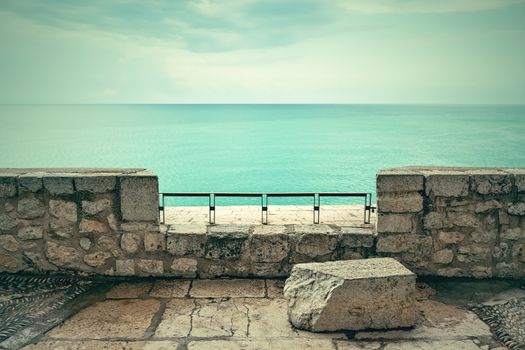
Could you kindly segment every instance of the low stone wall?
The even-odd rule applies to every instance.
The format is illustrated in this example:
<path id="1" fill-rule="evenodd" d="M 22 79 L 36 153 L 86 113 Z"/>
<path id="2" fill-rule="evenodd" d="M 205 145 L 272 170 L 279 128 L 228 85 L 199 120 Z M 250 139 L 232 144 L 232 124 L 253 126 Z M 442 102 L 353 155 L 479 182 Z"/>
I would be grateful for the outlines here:
<path id="1" fill-rule="evenodd" d="M 382 170 L 377 173 L 377 234 L 376 251 L 377 255 L 395 257 L 418 274 L 443 276 L 496 277 L 520 278 L 525 276 L 525 169 L 440 168 L 434 167 L 409 167 Z"/>
<path id="2" fill-rule="evenodd" d="M 142 238 L 146 233 L 159 233 L 158 214 L 158 177 L 145 169 L 1 169 L 0 174 L 0 271 L 14 272 L 23 271 L 43 272 L 54 271 L 72 271 L 101 274 L 114 274 L 117 260 L 125 258 L 126 254 L 121 247 L 121 236 L 132 233 Z"/>
<path id="3" fill-rule="evenodd" d="M 353 228 L 330 225 L 250 225 L 186 225 L 158 226 L 158 177 L 145 169 L 5 169 L 0 171 L 0 271 L 15 272 L 71 272 L 89 274 L 131 276 L 149 276 L 154 275 L 187 277 L 244 276 L 286 277 L 293 263 L 369 257 L 373 243 L 373 227 Z"/>

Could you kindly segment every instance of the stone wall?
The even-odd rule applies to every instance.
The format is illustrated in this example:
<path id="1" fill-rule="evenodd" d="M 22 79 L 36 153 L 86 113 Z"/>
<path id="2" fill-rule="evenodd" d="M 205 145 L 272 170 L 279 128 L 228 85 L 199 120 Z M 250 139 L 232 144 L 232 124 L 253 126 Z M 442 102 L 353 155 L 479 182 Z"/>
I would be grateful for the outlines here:
<path id="1" fill-rule="evenodd" d="M 36 272 L 63 271 L 72 271 L 99 274 L 114 274 L 116 270 L 126 268 L 128 272 L 145 264 L 137 259 L 137 266 L 122 263 L 128 255 L 122 245 L 123 238 L 133 234 L 139 245 L 146 234 L 159 234 L 158 211 L 158 177 L 144 169 L 3 169 L 0 172 L 0 270 L 9 272 L 28 271 Z"/>
<path id="2" fill-rule="evenodd" d="M 373 243 L 373 227 L 353 228 L 330 225 L 250 225 L 181 225 L 163 226 L 158 223 L 158 177 L 145 169 L 5 169 L 0 171 L 0 271 L 13 272 L 70 272 L 88 274 L 131 276 L 149 276 L 154 275 L 186 277 L 245 276 L 287 277 L 293 263 L 369 257 Z"/>
<path id="3" fill-rule="evenodd" d="M 408 167 L 382 170 L 377 173 L 377 239 L 375 248 L 377 255 L 394 257 L 419 274 L 444 276 L 495 277 L 505 277 L 520 278 L 525 276 L 525 169 L 440 168 L 434 167 Z"/>

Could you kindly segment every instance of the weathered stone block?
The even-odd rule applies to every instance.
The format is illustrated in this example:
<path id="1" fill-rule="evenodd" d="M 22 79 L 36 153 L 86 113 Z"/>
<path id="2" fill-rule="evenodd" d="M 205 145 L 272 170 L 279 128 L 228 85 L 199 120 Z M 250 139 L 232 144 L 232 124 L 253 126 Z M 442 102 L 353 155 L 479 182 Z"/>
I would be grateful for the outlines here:
<path id="1" fill-rule="evenodd" d="M 389 214 L 379 213 L 377 220 L 377 233 L 410 233 L 415 232 L 417 214 Z"/>
<path id="2" fill-rule="evenodd" d="M 525 238 L 525 234 L 523 233 L 521 228 L 517 227 L 518 228 L 508 228 L 502 232 L 500 234 L 501 239 L 504 240 L 517 240 L 523 238 Z"/>
<path id="3" fill-rule="evenodd" d="M 128 221 L 149 221 L 158 222 L 159 193 L 158 186 L 158 180 L 156 176 L 137 177 L 135 176 L 126 176 L 120 178 L 120 207 L 123 220 Z"/>
<path id="4" fill-rule="evenodd" d="M 42 173 L 31 173 L 27 174 L 19 175 L 18 182 L 18 186 L 19 192 L 36 192 L 43 188 L 43 184 Z"/>
<path id="5" fill-rule="evenodd" d="M 18 230 L 17 236 L 22 240 L 31 240 L 42 239 L 43 237 L 43 227 L 41 226 L 28 226 L 22 228 Z"/>
<path id="6" fill-rule="evenodd" d="M 377 193 L 380 194 L 387 192 L 402 192 L 423 191 L 423 175 L 418 174 L 402 173 L 387 173 L 387 171 L 379 171 L 376 179 Z"/>
<path id="7" fill-rule="evenodd" d="M 27 198 L 23 198 L 18 201 L 18 217 L 24 219 L 34 219 L 43 216 L 46 210 L 46 206 L 42 201 L 37 198 L 33 197 L 29 197 Z"/>
<path id="8" fill-rule="evenodd" d="M 521 202 L 518 203 L 514 203 L 508 206 L 508 214 L 513 215 L 520 216 L 524 216 L 525 214 L 525 203 Z"/>
<path id="9" fill-rule="evenodd" d="M 19 222 L 16 218 L 12 213 L 0 213 L 0 231 L 7 232 L 17 227 Z"/>
<path id="10" fill-rule="evenodd" d="M 81 260 L 81 254 L 74 248 L 63 245 L 53 241 L 46 241 L 46 255 L 49 261 L 55 265 L 59 267 L 72 268 L 78 267 Z"/>
<path id="11" fill-rule="evenodd" d="M 339 245 L 344 248 L 371 248 L 373 244 L 374 240 L 374 233 L 373 229 L 362 228 L 350 227 L 342 227 L 339 236 Z"/>
<path id="12" fill-rule="evenodd" d="M 178 256 L 185 256 L 202 257 L 205 253 L 206 239 L 207 241 L 206 235 L 207 229 L 205 225 L 172 225 L 167 232 L 167 249 L 169 253 Z"/>
<path id="13" fill-rule="evenodd" d="M 475 207 L 475 212 L 478 213 L 484 213 L 493 210 L 502 208 L 502 204 L 495 200 L 488 200 L 490 201 L 485 201 L 477 203 Z"/>
<path id="14" fill-rule="evenodd" d="M 139 275 L 150 276 L 158 276 L 163 274 L 164 270 L 163 266 L 163 262 L 159 260 L 154 260 L 139 259 L 137 262 L 136 266 L 138 270 Z"/>
<path id="15" fill-rule="evenodd" d="M 20 245 L 16 239 L 13 236 L 9 235 L 0 235 L 0 247 L 5 250 L 9 252 L 15 252 L 19 250 Z"/>
<path id="16" fill-rule="evenodd" d="M 73 223 L 77 223 L 77 207 L 74 202 L 59 200 L 49 200 L 49 213 L 53 216 L 59 219 L 63 219 L 68 222 Z"/>
<path id="17" fill-rule="evenodd" d="M 384 329 L 414 326 L 415 320 L 415 275 L 394 259 L 387 258 L 340 261 L 321 263 L 298 264 L 293 268 L 290 276 L 287 280 L 284 289 L 284 295 L 288 302 L 288 313 L 290 322 L 297 328 L 313 331 L 357 330 L 366 329 Z"/>
<path id="18" fill-rule="evenodd" d="M 399 213 L 418 212 L 423 210 L 423 196 L 418 192 L 388 192 L 386 193 L 380 193 L 377 197 L 377 207 L 379 212 L 386 213 Z"/>
<path id="19" fill-rule="evenodd" d="M 72 194 L 74 191 L 73 179 L 73 175 L 63 174 L 52 174 L 43 176 L 43 185 L 48 191 L 51 195 L 59 195 Z"/>
<path id="20" fill-rule="evenodd" d="M 423 225 L 424 229 L 430 230 L 435 229 L 449 228 L 454 226 L 446 219 L 445 213 L 435 212 L 429 212 L 428 214 L 424 216 L 423 221 Z"/>
<path id="21" fill-rule="evenodd" d="M 93 193 L 101 193 L 110 192 L 115 189 L 116 181 L 116 176 L 106 175 L 87 175 L 87 174 L 75 178 L 75 186 L 77 191 L 85 191 Z"/>
<path id="22" fill-rule="evenodd" d="M 450 173 L 452 174 L 433 174 L 426 176 L 425 189 L 426 194 L 431 196 L 448 197 L 463 197 L 468 195 L 469 191 L 469 175 L 465 175 Z"/>
<path id="23" fill-rule="evenodd" d="M 302 234 L 293 236 L 294 244 L 294 248 L 292 256 L 292 260 L 295 262 L 302 262 L 310 259 L 329 260 L 337 247 L 338 235 L 334 233 L 304 233 Z"/>
<path id="24" fill-rule="evenodd" d="M 412 234 L 378 234 L 376 248 L 377 253 L 399 253 L 403 252 L 412 251 L 417 243 L 418 239 L 418 235 Z"/>
<path id="25" fill-rule="evenodd" d="M 101 222 L 96 220 L 82 219 L 79 225 L 79 229 L 80 233 L 91 233 L 102 234 L 108 231 L 106 226 L 105 224 Z"/>
<path id="26" fill-rule="evenodd" d="M 125 259 L 127 260 L 116 260 L 116 275 L 123 276 L 131 276 L 135 275 L 135 267 L 134 260 L 130 259 Z"/>
<path id="27" fill-rule="evenodd" d="M 106 262 L 111 256 L 109 253 L 105 252 L 97 252 L 90 254 L 86 254 L 84 257 L 84 262 L 88 265 L 94 267 L 98 267 L 103 266 Z"/>
<path id="28" fill-rule="evenodd" d="M 460 232 L 448 231 L 442 231 L 438 232 L 438 240 L 445 244 L 455 244 L 459 242 L 464 241 L 463 240 L 465 236 L 464 234 Z"/>
<path id="29" fill-rule="evenodd" d="M 82 201 L 82 212 L 88 215 L 93 216 L 111 207 L 111 203 L 109 199 L 99 199 L 101 200 L 91 201 Z"/>
<path id="30" fill-rule="evenodd" d="M 512 175 L 508 174 L 482 174 L 478 175 L 472 175 L 471 189 L 476 192 L 483 195 L 490 194 L 507 194 L 511 192 L 512 188 Z"/>
<path id="31" fill-rule="evenodd" d="M 21 270 L 24 268 L 24 264 L 22 260 L 21 259 L 16 257 L 11 254 L 4 254 L 0 253 L 0 271 L 4 271 L 13 273 Z"/>
<path id="32" fill-rule="evenodd" d="M 151 252 L 162 251 L 166 250 L 166 237 L 164 234 L 160 233 L 146 233 L 144 236 L 144 248 L 146 252 Z"/>
<path id="33" fill-rule="evenodd" d="M 452 250 L 448 249 L 443 249 L 438 251 L 437 251 L 433 254 L 432 261 L 437 264 L 447 264 L 451 263 L 454 257 L 454 254 Z"/>
<path id="34" fill-rule="evenodd" d="M 233 225 L 218 225 L 209 227 L 209 232 L 206 247 L 206 258 L 213 259 L 236 259 L 240 258 L 243 252 L 243 248 L 249 234 L 249 226 Z"/>
<path id="35" fill-rule="evenodd" d="M 157 223 L 145 222 L 122 222 L 120 225 L 122 231 L 127 232 L 135 232 L 139 233 L 150 232 L 158 232 L 159 230 L 159 226 Z"/>
<path id="36" fill-rule="evenodd" d="M 121 235 L 121 240 L 120 244 L 123 251 L 129 254 L 133 254 L 137 252 L 139 250 L 141 241 L 141 237 L 139 234 L 131 233 L 125 233 Z"/>
<path id="37" fill-rule="evenodd" d="M 525 173 L 523 174 L 516 174 L 515 177 L 515 184 L 519 193 L 524 193 L 525 191 Z"/>
<path id="38" fill-rule="evenodd" d="M 197 267 L 198 263 L 196 259 L 190 258 L 175 258 L 172 263 L 170 268 L 173 275 L 178 277 L 191 278 L 195 278 L 197 274 Z"/>
<path id="39" fill-rule="evenodd" d="M 118 240 L 116 237 L 105 235 L 106 236 L 99 237 L 97 240 L 96 246 L 96 250 L 109 252 L 115 257 L 121 257 L 122 253 L 120 249 L 119 250 Z"/>
<path id="40" fill-rule="evenodd" d="M 273 235 L 267 234 L 255 234 L 257 235 L 252 235 L 250 248 L 252 260 L 256 262 L 280 262 L 288 257 L 290 248 L 289 250 L 288 236 L 285 234 L 277 234 Z"/>
<path id="41" fill-rule="evenodd" d="M 91 240 L 90 239 L 86 237 L 83 237 L 79 239 L 79 244 L 81 248 L 87 251 L 89 250 L 92 244 Z"/>
<path id="42" fill-rule="evenodd" d="M 16 177 L 12 176 L 0 176 L 0 198 L 7 197 L 12 197 L 16 195 L 17 190 L 16 181 Z"/>

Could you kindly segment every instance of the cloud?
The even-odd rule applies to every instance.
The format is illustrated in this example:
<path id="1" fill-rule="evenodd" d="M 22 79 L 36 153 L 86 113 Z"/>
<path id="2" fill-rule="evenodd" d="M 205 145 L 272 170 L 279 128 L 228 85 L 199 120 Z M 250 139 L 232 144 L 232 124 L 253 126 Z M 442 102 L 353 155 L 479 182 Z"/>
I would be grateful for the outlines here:
<path id="1" fill-rule="evenodd" d="M 374 14 L 403 13 L 435 13 L 476 12 L 508 7 L 517 4 L 525 3 L 525 0 L 370 0 L 366 1 L 360 0 L 343 0 L 338 3 L 340 7 L 352 13 Z"/>

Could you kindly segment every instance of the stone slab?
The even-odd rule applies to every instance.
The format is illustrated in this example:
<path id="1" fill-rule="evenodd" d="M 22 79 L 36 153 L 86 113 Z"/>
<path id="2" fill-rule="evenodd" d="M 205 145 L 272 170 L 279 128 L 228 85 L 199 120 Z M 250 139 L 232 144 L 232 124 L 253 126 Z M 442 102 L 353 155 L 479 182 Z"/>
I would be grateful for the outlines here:
<path id="1" fill-rule="evenodd" d="M 415 319 L 414 299 L 415 291 L 415 274 L 393 259 L 389 258 L 376 258 L 370 259 L 339 261 L 320 263 L 296 264 L 285 284 L 284 295 L 288 302 L 289 318 L 293 325 L 298 328 L 315 331 L 357 330 L 370 328 L 375 329 L 383 329 L 413 326 Z"/>
<path id="2" fill-rule="evenodd" d="M 265 281 L 261 279 L 257 280 L 231 279 L 218 279 L 214 280 L 198 279 L 199 280 L 194 280 L 190 292 L 190 296 L 196 298 L 212 298 L 235 297 L 265 297 Z"/>
<path id="3" fill-rule="evenodd" d="M 188 293 L 190 285 L 190 280 L 157 280 L 154 285 L 150 293 L 150 297 L 161 298 L 185 297 Z"/>
<path id="4" fill-rule="evenodd" d="M 120 178 L 120 207 L 123 220 L 128 221 L 147 221 L 158 222 L 158 215 L 159 199 L 158 178 L 155 176 L 146 176 L 142 177 L 134 176 L 125 176 Z"/>
<path id="5" fill-rule="evenodd" d="M 179 345 L 178 341 L 172 340 L 146 341 L 113 341 L 91 340 L 81 341 L 59 340 L 46 340 L 24 348 L 28 350 L 92 350 L 96 349 L 111 350 L 177 350 Z"/>

